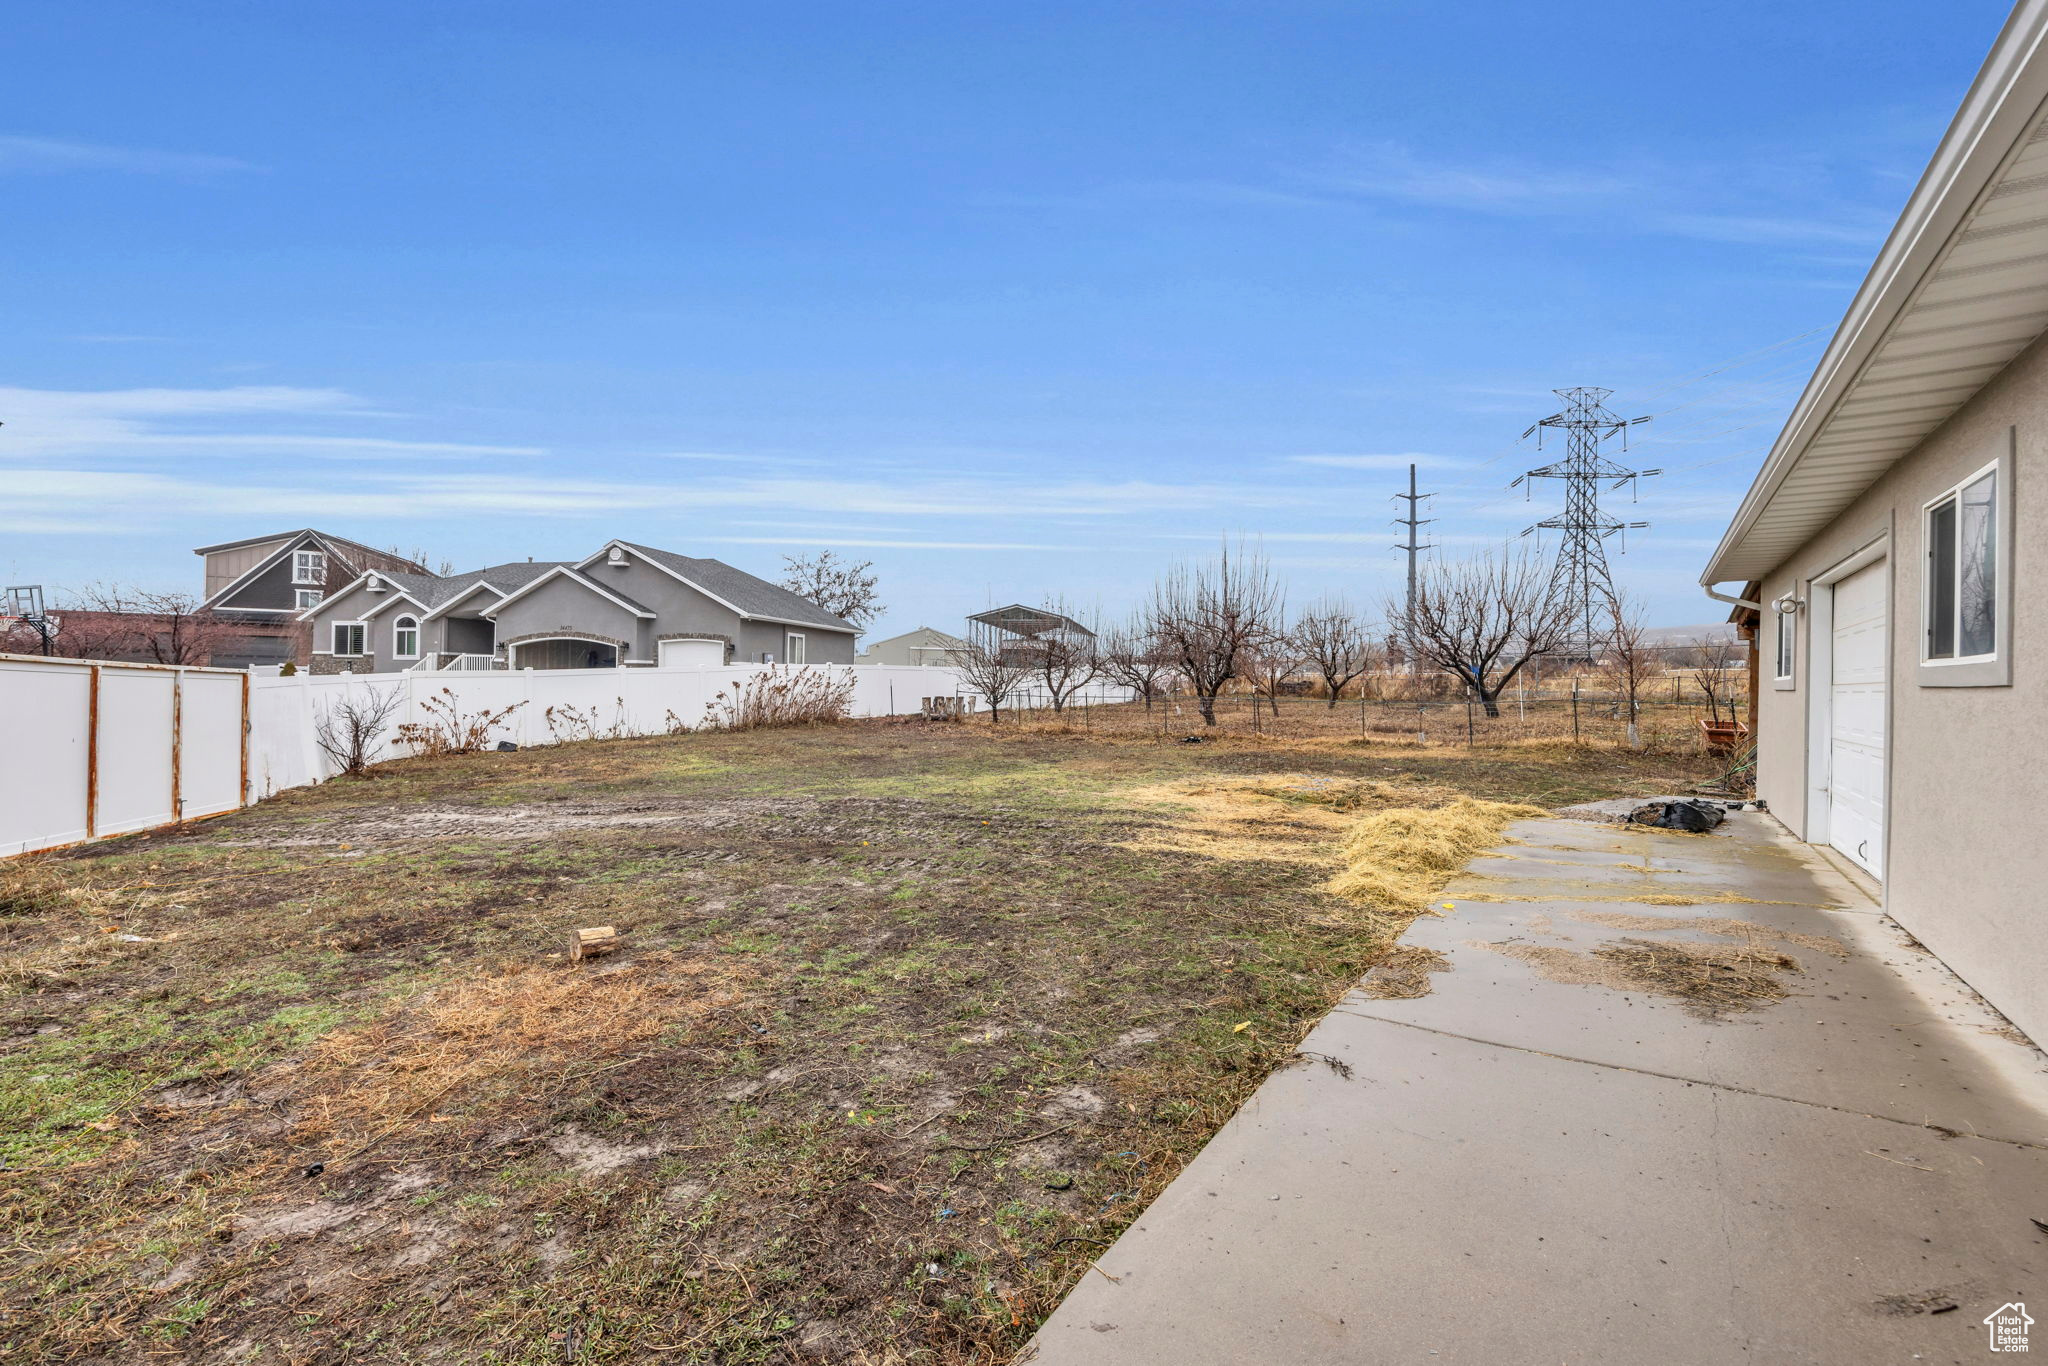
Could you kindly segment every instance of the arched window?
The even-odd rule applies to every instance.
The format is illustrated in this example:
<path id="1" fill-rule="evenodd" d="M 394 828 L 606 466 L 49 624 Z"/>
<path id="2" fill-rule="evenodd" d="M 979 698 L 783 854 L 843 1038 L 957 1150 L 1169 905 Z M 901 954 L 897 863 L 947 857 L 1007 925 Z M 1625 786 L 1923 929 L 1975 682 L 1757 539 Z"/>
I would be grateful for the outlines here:
<path id="1" fill-rule="evenodd" d="M 395 621 L 393 627 L 393 653 L 395 658 L 418 658 L 420 653 L 419 624 L 417 618 L 409 615 L 401 615 Z"/>

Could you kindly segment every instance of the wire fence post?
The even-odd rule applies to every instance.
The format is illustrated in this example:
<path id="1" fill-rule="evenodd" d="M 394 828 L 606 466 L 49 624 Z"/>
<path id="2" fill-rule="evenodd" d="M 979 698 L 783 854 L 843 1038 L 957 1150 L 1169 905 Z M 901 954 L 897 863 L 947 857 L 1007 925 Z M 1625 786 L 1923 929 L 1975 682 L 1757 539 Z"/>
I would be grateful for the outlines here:
<path id="1" fill-rule="evenodd" d="M 1580 742 L 1579 698 L 1580 682 L 1578 677 L 1574 676 L 1572 683 L 1571 701 L 1572 711 L 1572 730 L 1573 740 L 1575 745 Z"/>
<path id="2" fill-rule="evenodd" d="M 1473 699 L 1469 690 L 1466 699 L 1467 726 L 1468 736 L 1468 748 L 1474 747 L 1475 743 Z"/>

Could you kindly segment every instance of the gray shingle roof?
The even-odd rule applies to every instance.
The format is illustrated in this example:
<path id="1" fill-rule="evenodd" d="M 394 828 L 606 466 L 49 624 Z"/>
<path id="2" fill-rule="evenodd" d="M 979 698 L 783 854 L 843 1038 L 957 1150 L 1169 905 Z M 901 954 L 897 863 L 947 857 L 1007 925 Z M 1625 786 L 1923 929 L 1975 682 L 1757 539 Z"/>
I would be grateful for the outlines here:
<path id="1" fill-rule="evenodd" d="M 618 543 L 668 568 L 714 596 L 736 607 L 743 615 L 800 622 L 826 629 L 855 633 L 858 628 L 795 593 L 714 559 L 690 557 L 633 543 Z"/>
<path id="2" fill-rule="evenodd" d="M 449 576 L 419 575 L 376 571 L 379 577 L 390 581 L 430 608 L 437 607 L 482 583 L 508 594 L 517 588 L 566 562 L 518 561 Z"/>

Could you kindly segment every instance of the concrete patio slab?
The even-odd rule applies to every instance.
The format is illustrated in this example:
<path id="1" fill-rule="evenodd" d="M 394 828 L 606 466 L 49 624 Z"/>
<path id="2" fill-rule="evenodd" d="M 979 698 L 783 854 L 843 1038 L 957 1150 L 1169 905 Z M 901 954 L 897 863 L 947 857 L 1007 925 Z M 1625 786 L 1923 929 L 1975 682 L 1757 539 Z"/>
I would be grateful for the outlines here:
<path id="1" fill-rule="evenodd" d="M 1975 1360 L 1985 1350 L 1982 1317 L 2009 1300 L 2048 1299 L 2048 1179 L 2048 1072 L 2034 1048 L 1995 1033 L 2002 1023 L 1827 864 L 1762 815 L 1738 815 L 1715 837 L 1685 837 L 1554 820 L 1519 823 L 1504 846 L 1441 897 L 1457 909 L 1418 924 L 1403 942 L 1445 955 L 1426 997 L 1390 1001 L 1354 991 L 1303 1043 L 1303 1062 L 1274 1076 L 1097 1265 L 1043 1328 L 1025 1358 L 1045 1364 L 1455 1362 L 1890 1362 Z M 1624 939 L 1758 945 L 1793 959 L 1784 1000 L 1710 1017 L 1666 994 L 1554 979 L 1516 949 L 1561 949 L 1575 960 Z M 1555 869 L 1647 864 L 1654 903 L 1607 900 L 1599 880 L 1561 900 Z M 1542 899 L 1471 902 L 1470 892 Z"/>

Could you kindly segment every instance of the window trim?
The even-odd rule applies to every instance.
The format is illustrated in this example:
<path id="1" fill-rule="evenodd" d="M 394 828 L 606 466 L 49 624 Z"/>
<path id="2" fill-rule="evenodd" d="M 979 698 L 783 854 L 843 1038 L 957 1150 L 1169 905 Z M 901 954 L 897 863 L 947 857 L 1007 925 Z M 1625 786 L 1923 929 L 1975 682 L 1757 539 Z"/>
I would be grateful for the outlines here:
<path id="1" fill-rule="evenodd" d="M 326 552 L 313 549 L 300 549 L 292 551 L 292 584 L 297 585 L 324 585 L 326 574 Z M 307 565 L 306 569 L 301 568 L 302 561 Z"/>
<path id="2" fill-rule="evenodd" d="M 1798 666 L 1798 623 L 1802 612 L 1785 612 L 1773 610 L 1770 614 L 1773 619 L 1773 671 L 1771 681 L 1777 690 L 1794 690 L 1797 684 Z"/>
<path id="3" fill-rule="evenodd" d="M 338 658 L 368 658 L 369 634 L 369 622 L 361 620 L 346 621 L 338 620 L 330 623 L 330 639 L 331 655 Z M 353 652 L 339 648 L 339 643 L 336 633 L 345 628 L 359 632 L 359 648 Z"/>
<path id="4" fill-rule="evenodd" d="M 392 624 L 393 659 L 417 659 L 421 657 L 421 629 L 418 617 L 410 612 L 395 617 Z M 401 632 L 409 630 L 413 633 L 413 649 L 409 652 L 404 650 L 401 643 Z"/>
<path id="5" fill-rule="evenodd" d="M 2014 604 L 2014 488 L 2016 430 L 2008 427 L 1998 434 L 1988 460 L 1982 458 L 1919 505 L 1916 555 L 1919 580 L 1915 654 L 1915 682 L 1922 687 L 1962 687 L 2011 686 L 2012 680 L 2012 635 Z M 1949 658 L 1929 658 L 1933 583 L 1930 543 L 1932 515 L 1939 506 L 1960 498 L 1963 490 L 1990 474 L 1995 502 L 1992 518 L 1993 550 L 1993 647 L 1991 653 Z"/>
<path id="6" fill-rule="evenodd" d="M 785 632 L 784 662 L 794 665 L 804 665 L 807 661 L 807 642 L 805 634 L 801 632 Z"/>
<path id="7" fill-rule="evenodd" d="M 305 611 L 317 606 L 324 600 L 324 593 L 319 589 L 296 588 L 295 593 L 296 611 Z"/>

